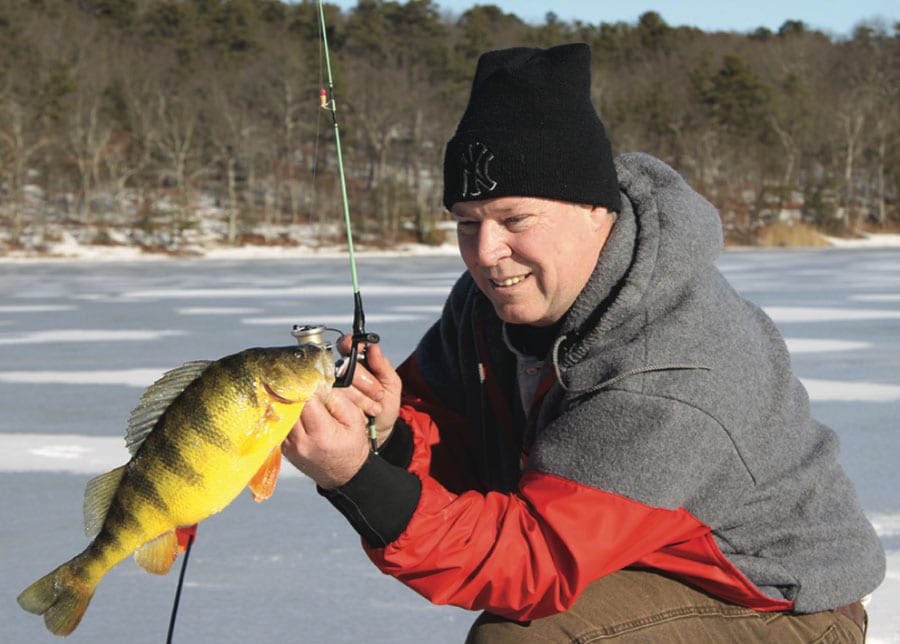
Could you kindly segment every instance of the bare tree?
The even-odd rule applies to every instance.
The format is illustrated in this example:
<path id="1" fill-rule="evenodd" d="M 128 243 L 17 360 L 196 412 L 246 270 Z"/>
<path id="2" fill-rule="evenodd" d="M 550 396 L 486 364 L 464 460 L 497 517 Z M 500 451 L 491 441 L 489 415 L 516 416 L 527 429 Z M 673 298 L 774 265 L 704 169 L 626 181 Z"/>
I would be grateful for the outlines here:
<path id="1" fill-rule="evenodd" d="M 49 145 L 49 139 L 40 136 L 28 126 L 25 110 L 15 102 L 7 98 L 0 102 L 0 163 L 10 199 L 10 239 L 15 244 L 19 244 L 23 229 L 25 210 L 25 189 L 28 169 L 43 148 Z"/>

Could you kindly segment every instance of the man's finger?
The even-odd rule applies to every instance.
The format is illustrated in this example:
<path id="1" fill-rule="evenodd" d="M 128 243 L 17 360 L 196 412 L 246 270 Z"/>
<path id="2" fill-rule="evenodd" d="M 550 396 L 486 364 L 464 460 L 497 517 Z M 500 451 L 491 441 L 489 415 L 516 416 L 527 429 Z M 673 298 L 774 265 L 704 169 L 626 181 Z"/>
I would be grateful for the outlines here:
<path id="1" fill-rule="evenodd" d="M 354 427 L 360 424 L 364 415 L 358 403 L 351 399 L 351 395 L 338 395 L 334 393 L 328 399 L 327 410 L 334 420 L 338 421 L 342 425 L 349 427 Z"/>
<path id="2" fill-rule="evenodd" d="M 323 428 L 329 421 L 333 422 L 332 416 L 327 407 L 326 403 L 316 396 L 314 396 L 306 401 L 302 410 L 299 424 L 304 432 L 309 436 L 313 436 Z M 329 399 L 334 398 L 334 396 L 330 396 Z"/>

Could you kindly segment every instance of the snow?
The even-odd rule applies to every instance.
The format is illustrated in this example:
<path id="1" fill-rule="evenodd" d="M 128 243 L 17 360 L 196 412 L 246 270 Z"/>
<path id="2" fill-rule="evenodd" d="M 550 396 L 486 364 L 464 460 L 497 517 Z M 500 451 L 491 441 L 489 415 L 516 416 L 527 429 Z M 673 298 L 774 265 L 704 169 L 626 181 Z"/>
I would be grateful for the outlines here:
<path id="1" fill-rule="evenodd" d="M 157 261 L 166 255 L 143 252 L 140 247 L 127 245 L 87 245 L 79 243 L 72 235 L 63 235 L 63 241 L 50 245 L 43 256 L 38 257 L 29 252 L 11 251 L 5 256 L 0 256 L 0 262 L 34 261 L 34 259 L 81 259 L 93 261 Z M 347 253 L 345 245 L 301 245 L 289 246 L 245 245 L 237 247 L 220 246 L 204 248 L 198 247 L 190 250 L 205 259 L 220 260 L 248 260 L 261 259 L 268 260 L 307 258 L 345 258 Z M 446 242 L 437 246 L 428 246 L 416 244 L 401 244 L 389 249 L 368 248 L 356 241 L 355 248 L 357 254 L 370 257 L 421 256 L 458 256 L 457 244 Z M 900 234 L 882 233 L 867 233 L 851 239 L 827 236 L 823 237 L 834 249 L 871 249 L 900 248 Z"/>
<path id="2" fill-rule="evenodd" d="M 94 245 L 80 244 L 72 236 L 66 236 L 63 242 L 52 244 L 40 255 L 25 251 L 9 251 L 7 255 L 0 257 L 0 262 L 27 262 L 36 260 L 65 260 L 78 259 L 94 261 L 140 261 L 155 262 L 168 257 L 164 254 L 143 252 L 139 246 L 123 245 Z M 292 246 L 270 245 L 244 245 L 232 247 L 222 246 L 193 248 L 191 253 L 208 260 L 249 260 L 260 259 L 269 260 L 308 258 L 347 258 L 346 246 L 332 245 L 320 246 L 300 245 Z M 368 248 L 357 242 L 355 249 L 357 254 L 370 257 L 423 256 L 458 256 L 457 244 L 446 243 L 436 246 L 428 246 L 416 244 L 401 244 L 389 249 Z"/>
<path id="3" fill-rule="evenodd" d="M 60 371 L 17 371 L 13 370 L 0 372 L 0 382 L 26 384 L 39 384 L 43 385 L 54 384 L 99 385 L 122 385 L 144 389 L 162 375 L 162 371 L 155 369 L 123 369 L 119 370 Z"/>
<path id="4" fill-rule="evenodd" d="M 900 311 L 892 311 L 857 309 L 848 310 L 835 308 L 813 307 L 764 307 L 766 312 L 776 323 L 783 322 L 809 322 L 820 320 L 842 321 L 847 320 L 895 319 L 900 319 Z"/>
<path id="5" fill-rule="evenodd" d="M 855 239 L 849 239 L 830 237 L 824 238 L 834 247 L 846 249 L 898 248 L 900 248 L 900 234 L 880 233 L 882 234 L 867 234 Z"/>
<path id="6" fill-rule="evenodd" d="M 0 641 L 15 644 L 58 641 L 12 599 L 27 583 L 85 547 L 80 530 L 81 494 L 88 478 L 127 461 L 121 428 L 142 390 L 168 369 L 188 360 L 217 357 L 249 346 L 291 342 L 287 332 L 293 323 L 315 322 L 346 328 L 350 321 L 345 254 L 300 249 L 247 248 L 212 251 L 203 259 L 162 259 L 100 249 L 72 248 L 72 259 L 0 259 L 0 449 L 0 515 L 0 553 L 5 601 L 0 604 Z M 870 644 L 900 644 L 900 477 L 896 469 L 900 407 L 900 250 L 900 235 L 877 235 L 865 240 L 833 241 L 835 248 L 822 250 L 740 250 L 723 256 L 723 270 L 741 292 L 760 304 L 783 331 L 799 377 L 809 393 L 815 414 L 839 432 L 843 462 L 887 551 L 888 576 L 870 600 Z M 309 479 L 285 466 L 275 496 L 260 507 L 243 497 L 201 526 L 199 544 L 192 555 L 175 641 L 283 641 L 460 642 L 475 615 L 458 609 L 430 605 L 398 583 L 380 575 L 365 558 L 345 521 L 317 496 Z M 443 299 L 460 268 L 455 249 L 407 249 L 399 253 L 363 252 L 358 255 L 369 328 L 380 333 L 389 356 L 396 364 L 440 311 Z M 104 580 L 72 642 L 111 641 L 158 642 L 164 637 L 175 580 L 148 576 L 130 562 L 122 562 Z"/>
<path id="7" fill-rule="evenodd" d="M 846 402 L 850 401 L 869 402 L 893 402 L 900 401 L 900 386 L 881 384 L 863 381 L 839 381 L 803 378 L 800 380 L 806 388 L 812 401 L 841 401 Z"/>
<path id="8" fill-rule="evenodd" d="M 160 340 L 168 336 L 181 335 L 183 331 L 173 330 L 134 330 L 100 329 L 87 330 L 77 329 L 62 329 L 58 330 L 23 332 L 11 337 L 0 338 L 0 345 L 43 344 L 65 342 L 73 342 L 77 343 L 94 342 L 142 341 Z"/>

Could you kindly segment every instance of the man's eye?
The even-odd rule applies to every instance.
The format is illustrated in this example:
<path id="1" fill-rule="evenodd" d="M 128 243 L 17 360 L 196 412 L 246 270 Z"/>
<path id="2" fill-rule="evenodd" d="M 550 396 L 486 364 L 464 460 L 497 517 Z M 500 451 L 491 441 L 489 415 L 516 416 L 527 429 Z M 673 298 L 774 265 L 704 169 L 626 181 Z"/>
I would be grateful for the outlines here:
<path id="1" fill-rule="evenodd" d="M 515 216 L 504 219 L 504 224 L 507 229 L 513 231 L 524 230 L 528 225 L 531 218 L 529 215 L 523 215 L 519 216 Z"/>
<path id="2" fill-rule="evenodd" d="M 478 230 L 479 224 L 481 222 L 473 221 L 457 221 L 457 230 L 459 234 L 469 235 L 470 234 L 476 234 Z"/>

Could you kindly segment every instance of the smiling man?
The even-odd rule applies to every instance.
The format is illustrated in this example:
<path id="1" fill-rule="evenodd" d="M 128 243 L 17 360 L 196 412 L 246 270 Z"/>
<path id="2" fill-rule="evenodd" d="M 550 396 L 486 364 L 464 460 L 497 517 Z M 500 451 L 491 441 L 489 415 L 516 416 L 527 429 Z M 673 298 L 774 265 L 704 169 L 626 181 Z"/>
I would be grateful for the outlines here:
<path id="1" fill-rule="evenodd" d="M 863 642 L 866 616 L 860 600 L 877 586 L 884 574 L 884 553 L 839 463 L 836 434 L 810 417 L 808 395 L 792 371 L 784 340 L 762 310 L 738 296 L 714 265 L 723 245 L 718 212 L 664 163 L 646 154 L 625 154 L 616 159 L 590 98 L 590 49 L 578 43 L 547 49 L 517 48 L 485 53 L 478 62 L 468 106 L 445 152 L 444 203 L 457 222 L 459 248 L 467 268 L 452 290 L 440 318 L 397 372 L 374 345 L 349 389 L 336 390 L 327 407 L 312 399 L 282 449 L 288 458 L 311 477 L 357 530 L 373 563 L 431 600 L 483 611 L 469 633 L 470 642 L 782 642 Z M 375 418 L 381 450 L 370 454 L 362 410 Z"/>

